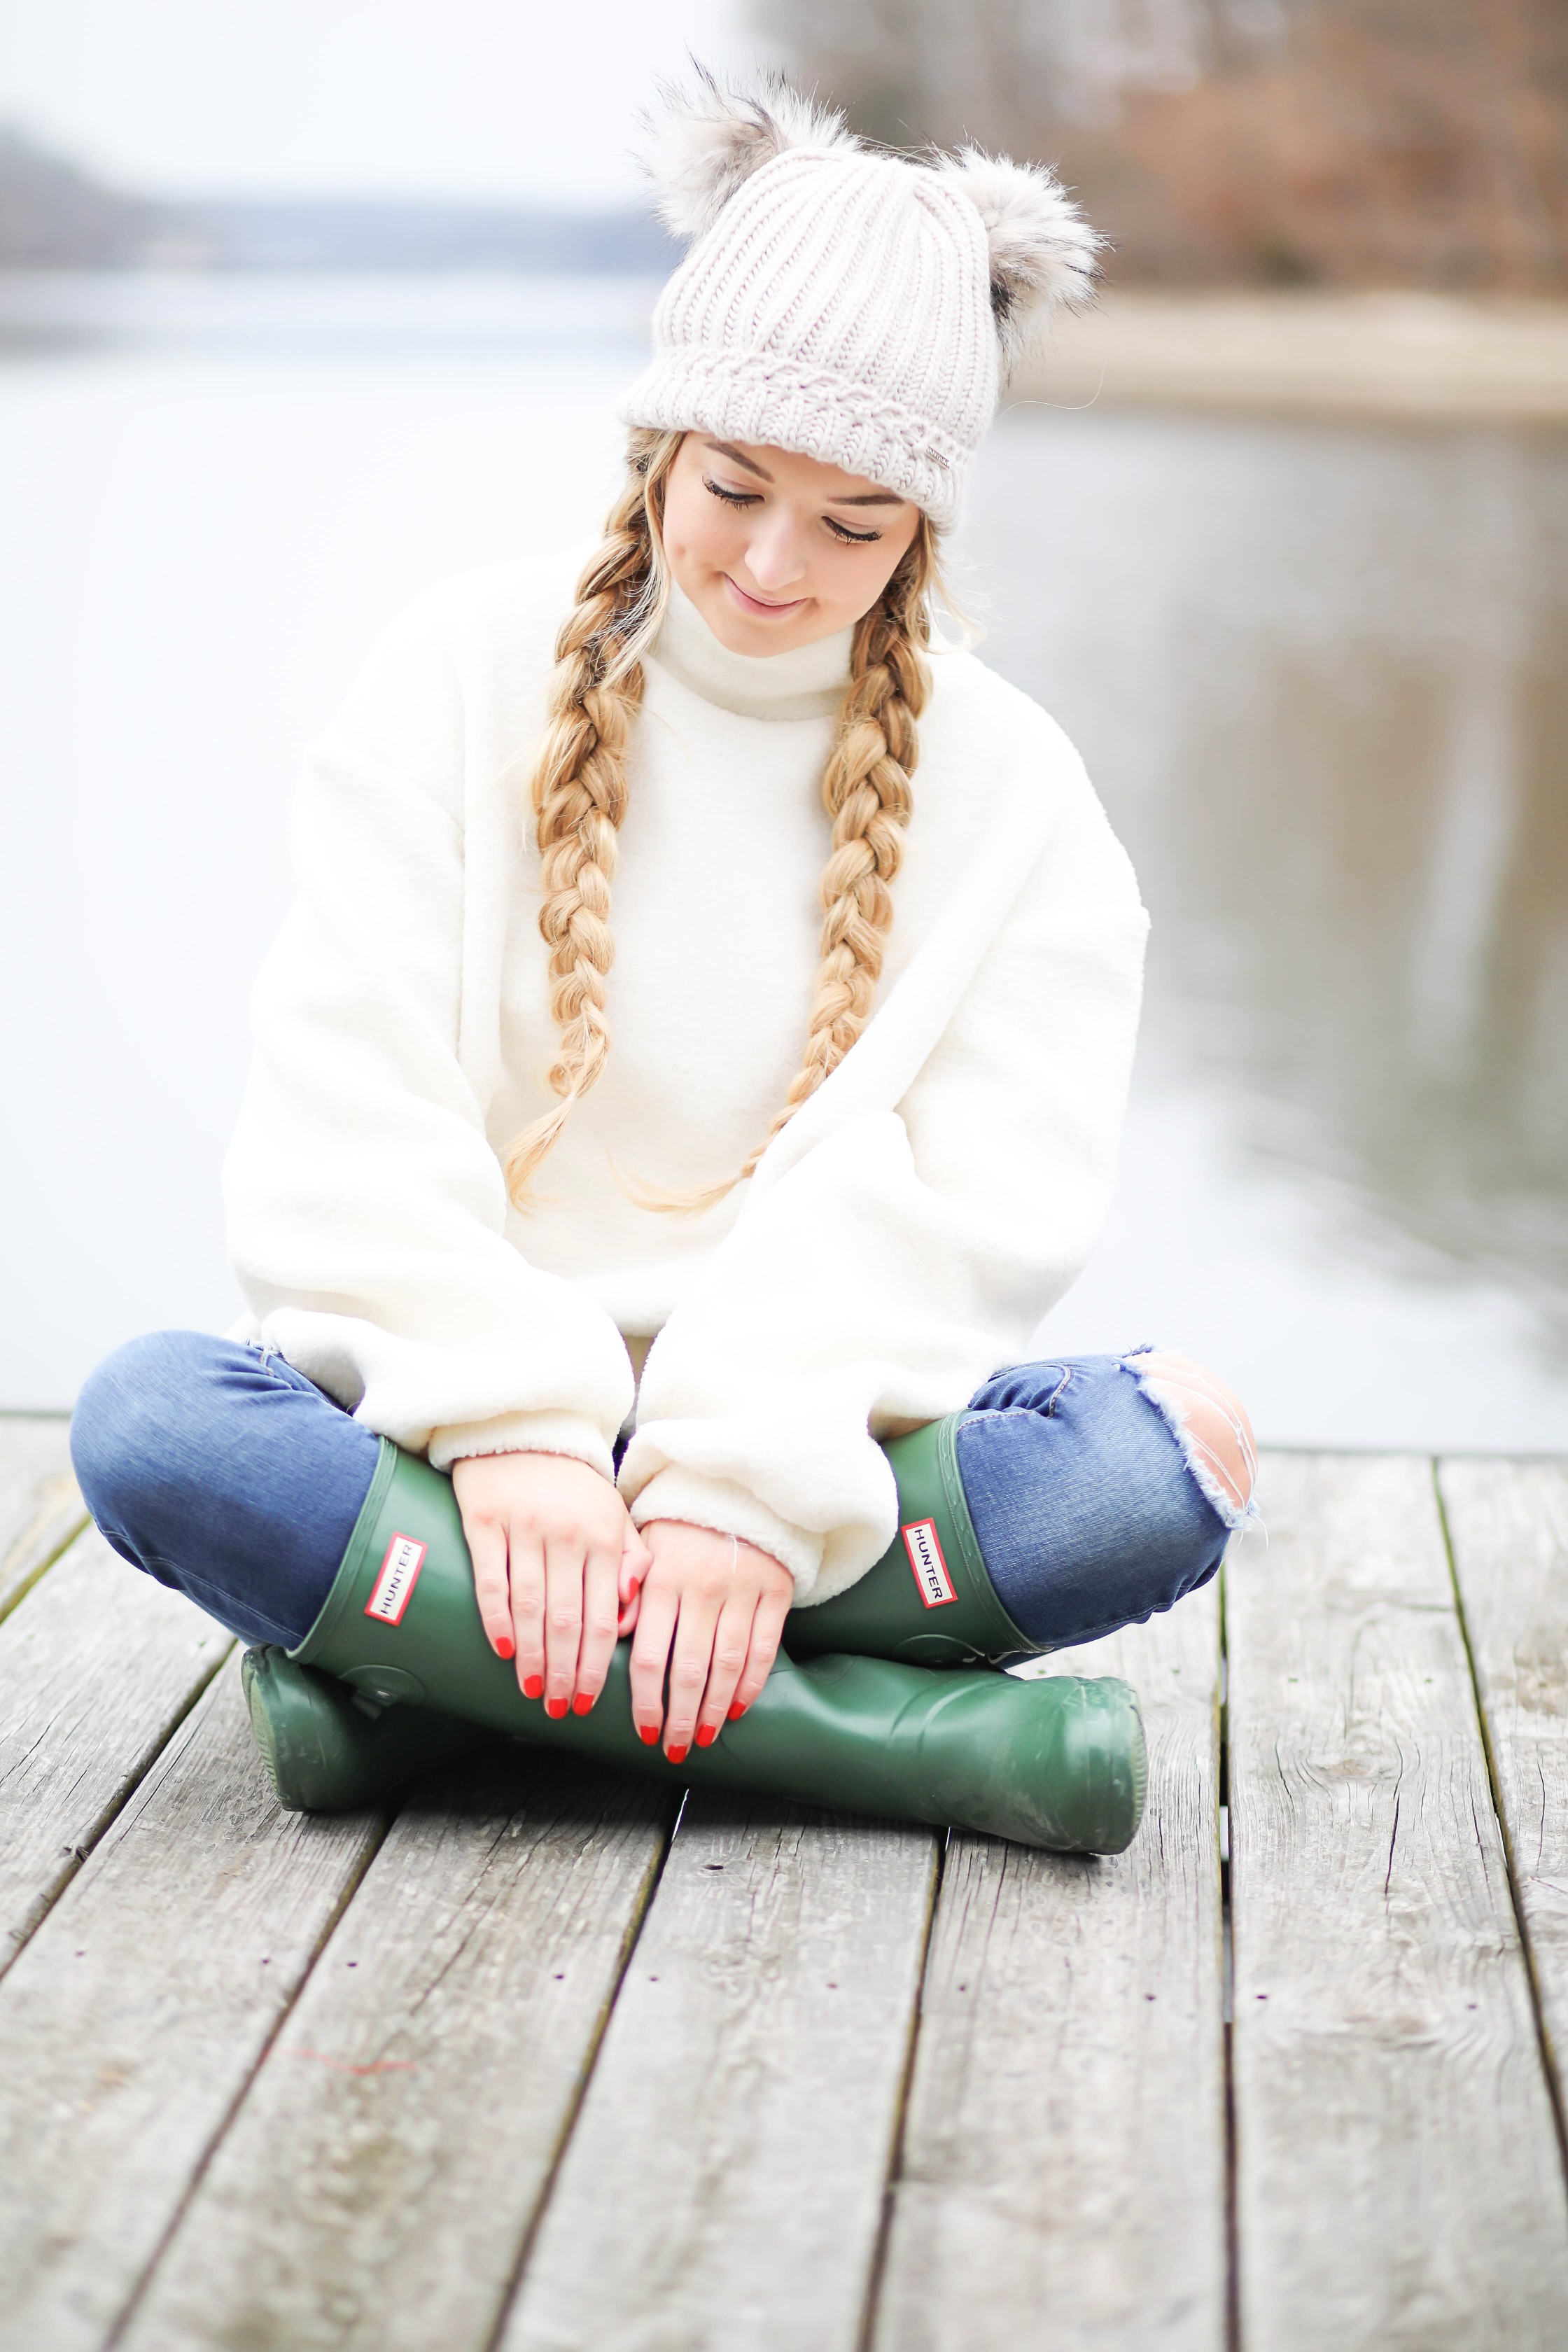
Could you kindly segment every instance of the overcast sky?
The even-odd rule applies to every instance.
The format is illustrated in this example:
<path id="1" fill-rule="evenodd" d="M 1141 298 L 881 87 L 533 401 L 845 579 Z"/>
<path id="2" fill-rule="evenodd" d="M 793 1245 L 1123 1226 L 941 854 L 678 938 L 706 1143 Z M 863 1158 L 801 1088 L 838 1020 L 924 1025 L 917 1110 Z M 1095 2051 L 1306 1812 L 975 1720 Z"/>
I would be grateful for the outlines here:
<path id="1" fill-rule="evenodd" d="M 689 53 L 727 69 L 763 54 L 747 22 L 747 0 L 0 0 L 0 117 L 125 185 L 154 193 L 406 193 L 556 202 L 580 209 L 622 204 L 639 185 L 626 150 L 655 76 L 680 72 Z"/>

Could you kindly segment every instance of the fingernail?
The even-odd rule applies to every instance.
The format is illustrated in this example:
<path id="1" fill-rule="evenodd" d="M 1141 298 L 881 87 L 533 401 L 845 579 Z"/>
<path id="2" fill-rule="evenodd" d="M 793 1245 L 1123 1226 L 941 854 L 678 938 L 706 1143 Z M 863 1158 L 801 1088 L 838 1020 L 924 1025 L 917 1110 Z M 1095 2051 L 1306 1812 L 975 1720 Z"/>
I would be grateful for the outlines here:
<path id="1" fill-rule="evenodd" d="M 700 1726 L 696 1732 L 696 1743 L 699 1748 L 704 1748 L 711 1746 L 718 1737 L 718 1727 L 710 1726 Z"/>
<path id="2" fill-rule="evenodd" d="M 634 1577 L 629 1580 L 628 1600 L 627 1606 L 633 1599 L 635 1600 L 640 1589 L 641 1578 Z"/>
<path id="3" fill-rule="evenodd" d="M 673 1765 L 678 1765 L 686 1759 L 689 1750 L 685 1745 L 667 1750 L 668 1760 Z"/>
<path id="4" fill-rule="evenodd" d="M 504 1660 L 510 1661 L 515 1654 L 515 1643 L 510 1636 L 502 1635 L 497 1638 L 494 1645 L 498 1656 Z"/>
<path id="5" fill-rule="evenodd" d="M 543 1689 L 543 1679 L 542 1675 L 535 1675 L 526 1677 L 523 1684 L 524 1696 L 531 1699 L 537 1699 L 542 1696 Z"/>
<path id="6" fill-rule="evenodd" d="M 573 1712 L 578 1716 L 585 1716 L 593 1707 L 595 1701 L 593 1697 L 579 1694 L 573 1700 Z"/>
<path id="7" fill-rule="evenodd" d="M 546 1699 L 544 1710 L 547 1717 L 552 1719 L 558 1720 L 564 1717 L 568 1710 L 568 1703 L 564 1697 Z"/>
<path id="8" fill-rule="evenodd" d="M 737 1701 L 731 1703 L 728 1710 L 728 1719 L 732 1722 L 740 1719 L 746 1711 L 746 1705 Z"/>
<path id="9" fill-rule="evenodd" d="M 638 1727 L 639 1736 L 644 1744 L 656 1744 L 659 1737 L 659 1731 L 657 1726 L 643 1725 Z"/>

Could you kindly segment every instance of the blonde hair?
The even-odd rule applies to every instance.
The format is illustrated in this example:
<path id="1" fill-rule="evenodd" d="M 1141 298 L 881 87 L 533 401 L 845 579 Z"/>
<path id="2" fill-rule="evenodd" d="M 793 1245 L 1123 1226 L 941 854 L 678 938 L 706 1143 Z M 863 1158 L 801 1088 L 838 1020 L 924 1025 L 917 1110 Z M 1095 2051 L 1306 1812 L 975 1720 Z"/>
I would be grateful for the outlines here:
<path id="1" fill-rule="evenodd" d="M 599 1078 L 610 1046 L 605 985 L 615 953 L 608 916 L 619 829 L 627 807 L 626 751 L 644 688 L 641 656 L 656 635 L 668 593 L 661 530 L 666 480 L 684 435 L 638 428 L 629 436 L 627 481 L 608 517 L 604 541 L 577 583 L 576 603 L 558 635 L 547 730 L 532 774 L 531 795 L 542 871 L 541 932 L 549 949 L 550 1003 L 559 1046 L 546 1082 L 560 1101 L 513 1140 L 503 1159 L 509 1194 L 520 1209 L 531 1205 L 531 1181 L 581 1097 Z M 821 882 L 822 946 L 800 1065 L 767 1131 L 736 1172 L 700 1192 L 672 1195 L 642 1188 L 646 1206 L 692 1213 L 718 1200 L 754 1171 L 770 1142 L 849 1051 L 868 1020 L 894 910 L 889 888 L 900 863 L 918 752 L 917 720 L 929 695 L 930 602 L 938 580 L 936 530 L 922 513 L 915 537 L 878 601 L 854 628 L 849 680 L 821 789 L 833 845 Z"/>

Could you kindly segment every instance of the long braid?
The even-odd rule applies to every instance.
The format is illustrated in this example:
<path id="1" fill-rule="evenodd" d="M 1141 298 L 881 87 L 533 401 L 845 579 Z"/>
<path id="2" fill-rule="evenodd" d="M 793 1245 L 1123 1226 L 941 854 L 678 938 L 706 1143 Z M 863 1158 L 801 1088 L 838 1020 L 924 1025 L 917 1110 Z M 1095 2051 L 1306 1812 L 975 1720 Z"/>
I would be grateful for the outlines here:
<path id="1" fill-rule="evenodd" d="M 645 683 L 638 656 L 656 631 L 662 610 L 663 564 L 659 538 L 664 481 L 683 436 L 639 430 L 631 436 L 631 478 L 609 516 L 604 542 L 578 582 L 575 606 L 558 635 L 548 730 L 533 772 L 532 796 L 542 866 L 541 932 L 550 949 L 550 1003 L 560 1046 L 547 1080 L 560 1102 L 517 1137 L 503 1159 L 509 1194 L 520 1208 L 531 1205 L 531 1178 L 561 1135 L 575 1102 L 600 1076 L 609 1047 L 605 983 L 615 953 L 608 920 L 618 830 L 626 811 L 626 752 Z M 833 826 L 832 850 L 821 881 L 822 947 L 801 1065 L 766 1135 L 735 1174 L 699 1192 L 668 1193 L 638 1183 L 626 1187 L 648 1207 L 693 1214 L 722 1198 L 758 1165 L 769 1143 L 844 1058 L 868 1022 L 894 912 L 890 886 L 900 864 L 918 751 L 917 721 L 929 695 L 930 592 L 937 577 L 936 534 L 925 516 L 877 604 L 856 625 L 850 677 L 821 793 Z"/>
<path id="2" fill-rule="evenodd" d="M 860 1035 L 869 1015 L 894 911 L 890 886 L 901 863 L 904 833 L 913 808 L 910 782 L 919 756 L 917 720 L 929 697 L 931 679 L 923 651 L 930 640 L 929 588 L 934 566 L 933 532 L 923 516 L 918 534 L 878 604 L 857 625 L 852 646 L 851 678 L 822 788 L 824 807 L 833 821 L 832 849 L 819 888 L 824 913 L 821 950 L 802 1063 L 762 1143 L 751 1154 L 739 1173 L 752 1174 L 771 1140 L 834 1070 Z"/>
<path id="3" fill-rule="evenodd" d="M 655 539 L 666 477 L 682 436 L 642 431 L 632 436 L 629 478 L 607 520 L 605 540 L 578 581 L 574 607 L 558 635 L 547 731 L 534 769 L 531 791 L 542 892 L 538 925 L 550 951 L 550 1009 L 560 1035 L 547 1083 L 561 1101 L 513 1140 L 502 1162 L 510 1195 L 519 1207 L 529 1204 L 531 1177 L 560 1136 L 574 1104 L 602 1073 L 610 1043 L 605 987 L 615 952 L 608 919 L 618 832 L 626 810 L 626 751 L 645 685 L 637 654 L 658 626 L 663 571 Z"/>

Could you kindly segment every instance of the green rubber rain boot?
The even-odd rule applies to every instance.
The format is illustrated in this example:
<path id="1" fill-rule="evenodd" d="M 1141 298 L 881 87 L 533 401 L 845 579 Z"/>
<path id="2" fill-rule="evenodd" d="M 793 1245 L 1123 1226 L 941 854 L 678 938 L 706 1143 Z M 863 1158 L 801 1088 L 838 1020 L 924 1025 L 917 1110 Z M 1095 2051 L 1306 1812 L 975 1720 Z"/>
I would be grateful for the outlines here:
<path id="1" fill-rule="evenodd" d="M 899 1528 L 889 1549 L 850 1590 L 822 1604 L 793 1611 L 785 1623 L 784 1645 L 796 1659 L 831 1653 L 851 1653 L 941 1668 L 999 1664 L 1037 1653 L 1039 1646 L 1017 1627 L 1004 1608 L 982 1559 L 959 1473 L 955 1436 L 966 1415 L 959 1413 L 886 1442 L 884 1449 L 896 1475 L 899 1496 Z"/>
<path id="2" fill-rule="evenodd" d="M 294 1663 L 282 1649 L 268 1645 L 247 1650 L 242 1660 L 242 1689 L 254 1736 L 279 1800 L 290 1810 L 341 1811 L 375 1803 L 473 1743 L 478 1735 L 467 1721 L 409 1706 L 388 1708 L 351 1693 L 331 1675 Z"/>
<path id="3" fill-rule="evenodd" d="M 1133 1693 L 1121 1681 L 1062 1677 L 1024 1684 L 985 1670 L 934 1673 L 917 1665 L 842 1652 L 801 1663 L 782 1655 L 757 1702 L 708 1749 L 693 1748 L 679 1768 L 639 1739 L 630 1712 L 629 1643 L 617 1645 L 603 1695 L 589 1714 L 552 1719 L 520 1691 L 513 1665 L 496 1657 L 482 1631 L 457 1501 L 448 1479 L 384 1441 L 377 1472 L 331 1591 L 307 1639 L 288 1657 L 289 1671 L 321 1669 L 349 1686 L 340 1710 L 345 1720 L 363 1701 L 395 1712 L 431 1710 L 657 1777 L 677 1786 L 721 1787 L 997 1834 L 1028 1845 L 1093 1853 L 1119 1853 L 1132 1838 L 1142 1809 L 1146 1771 L 1142 1726 Z M 268 1712 L 287 1677 L 281 1661 L 250 1685 Z M 275 1772 L 284 1803 L 321 1802 L 320 1775 L 309 1801 Z M 353 1750 L 359 1737 L 351 1721 L 345 1743 Z"/>

